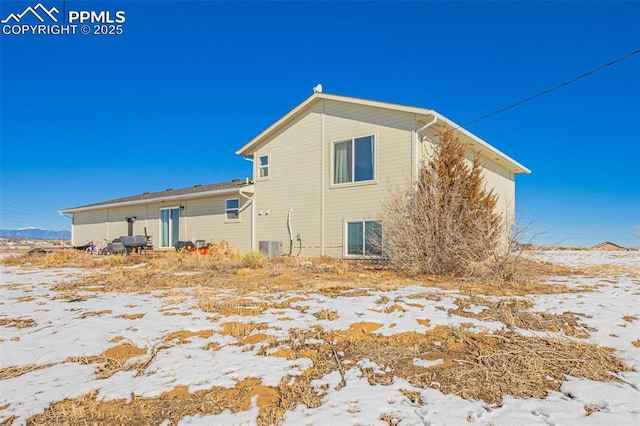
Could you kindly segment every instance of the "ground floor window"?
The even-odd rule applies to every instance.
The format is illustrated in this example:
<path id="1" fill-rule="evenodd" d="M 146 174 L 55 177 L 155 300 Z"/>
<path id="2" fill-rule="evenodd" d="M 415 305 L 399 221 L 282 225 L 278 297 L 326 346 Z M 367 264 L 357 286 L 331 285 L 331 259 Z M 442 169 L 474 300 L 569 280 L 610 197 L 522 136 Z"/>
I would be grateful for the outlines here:
<path id="1" fill-rule="evenodd" d="M 227 199 L 225 205 L 225 219 L 228 221 L 235 221 L 239 220 L 239 199 L 235 198 L 236 199 Z"/>
<path id="2" fill-rule="evenodd" d="M 179 239 L 180 207 L 173 207 L 171 208 L 164 208 L 160 209 L 160 247 L 163 248 L 174 247 Z"/>
<path id="3" fill-rule="evenodd" d="M 382 224 L 380 221 L 367 220 L 353 221 L 346 222 L 345 239 L 346 257 L 378 257 L 382 255 L 380 248 L 380 243 L 382 239 Z"/>

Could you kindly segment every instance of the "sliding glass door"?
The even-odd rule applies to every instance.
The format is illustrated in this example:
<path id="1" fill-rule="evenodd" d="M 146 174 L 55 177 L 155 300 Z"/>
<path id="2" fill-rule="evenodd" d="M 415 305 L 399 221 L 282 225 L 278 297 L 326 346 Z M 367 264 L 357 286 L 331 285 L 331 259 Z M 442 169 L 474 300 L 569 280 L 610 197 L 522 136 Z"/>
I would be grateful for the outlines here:
<path id="1" fill-rule="evenodd" d="M 171 208 L 166 208 L 160 209 L 160 247 L 163 248 L 174 247 L 179 239 L 179 227 L 180 207 L 173 207 Z"/>

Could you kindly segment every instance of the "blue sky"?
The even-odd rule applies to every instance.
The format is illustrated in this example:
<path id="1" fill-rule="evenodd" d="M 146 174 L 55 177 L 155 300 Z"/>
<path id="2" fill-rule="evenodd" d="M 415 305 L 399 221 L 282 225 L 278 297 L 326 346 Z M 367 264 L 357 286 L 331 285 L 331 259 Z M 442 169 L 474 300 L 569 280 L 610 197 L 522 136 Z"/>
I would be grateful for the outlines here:
<path id="1" fill-rule="evenodd" d="M 553 87 L 640 48 L 640 2 L 227 2 L 190 1 L 66 2 L 41 0 L 44 6 L 61 10 L 126 11 L 122 35 L 0 35 L 1 190 L 0 228 L 9 229 L 33 226 L 50 229 L 70 229 L 70 220 L 59 216 L 57 210 L 149 191 L 219 182 L 251 175 L 250 164 L 235 154 L 236 150 L 311 94 L 313 86 L 322 82 L 325 92 L 435 109 L 460 125 Z M 533 174 L 517 177 L 517 211 L 523 222 L 530 223 L 538 244 L 589 246 L 608 240 L 628 247 L 640 245 L 632 227 L 640 224 L 640 58 L 639 54 L 559 89 L 466 128 L 531 169 Z M 39 3 L 1 1 L 0 19 Z"/>

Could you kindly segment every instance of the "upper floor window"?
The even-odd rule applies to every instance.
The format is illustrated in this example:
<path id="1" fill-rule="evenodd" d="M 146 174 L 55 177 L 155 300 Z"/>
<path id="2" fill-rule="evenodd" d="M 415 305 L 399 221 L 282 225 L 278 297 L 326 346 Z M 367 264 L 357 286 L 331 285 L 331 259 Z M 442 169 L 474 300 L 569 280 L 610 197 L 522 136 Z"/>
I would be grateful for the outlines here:
<path id="1" fill-rule="evenodd" d="M 239 199 L 235 198 L 236 199 L 228 199 L 226 200 L 225 209 L 225 216 L 226 220 L 238 220 L 239 218 Z"/>
<path id="2" fill-rule="evenodd" d="M 269 158 L 268 154 L 263 156 L 258 157 L 258 177 L 261 178 L 268 178 L 269 176 Z"/>
<path id="3" fill-rule="evenodd" d="M 373 135 L 362 137 L 334 143 L 334 176 L 333 183 L 338 184 L 365 181 L 374 180 L 375 176 L 374 172 L 375 162 L 375 140 Z"/>

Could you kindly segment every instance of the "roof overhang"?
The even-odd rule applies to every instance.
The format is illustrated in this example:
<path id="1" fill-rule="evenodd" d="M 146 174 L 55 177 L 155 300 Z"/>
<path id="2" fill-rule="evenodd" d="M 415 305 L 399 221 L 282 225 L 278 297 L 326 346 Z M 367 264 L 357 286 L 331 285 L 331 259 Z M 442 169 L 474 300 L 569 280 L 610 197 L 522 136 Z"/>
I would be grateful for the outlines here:
<path id="1" fill-rule="evenodd" d="M 434 110 L 430 110 L 430 116 L 437 118 L 440 123 L 440 130 L 445 124 L 451 130 L 458 131 L 462 138 L 462 142 L 475 152 L 477 152 L 482 156 L 503 166 L 515 174 L 530 174 L 531 170 L 502 152 L 479 137 L 447 118 L 443 116 Z"/>
<path id="2" fill-rule="evenodd" d="M 241 189 L 245 190 L 245 192 L 252 192 L 253 184 L 241 187 L 230 188 L 179 195 L 175 195 L 162 197 L 162 196 L 137 200 L 98 204 L 61 210 L 57 213 L 63 214 L 97 210 L 108 208 L 122 207 L 146 204 L 160 202 L 174 201 L 201 198 L 213 196 L 229 195 L 234 194 L 239 194 Z"/>
<path id="3" fill-rule="evenodd" d="M 409 106 L 330 94 L 318 92 L 313 94 L 239 149 L 236 153 L 245 157 L 253 155 L 254 151 L 264 140 L 278 131 L 286 124 L 294 119 L 312 105 L 322 100 L 329 100 L 379 108 L 410 113 L 423 118 L 436 117 L 440 123 L 444 123 L 451 129 L 455 129 L 462 135 L 470 149 L 477 151 L 482 155 L 502 165 L 515 174 L 528 174 L 532 171 L 477 136 L 435 111 L 430 109 Z"/>

